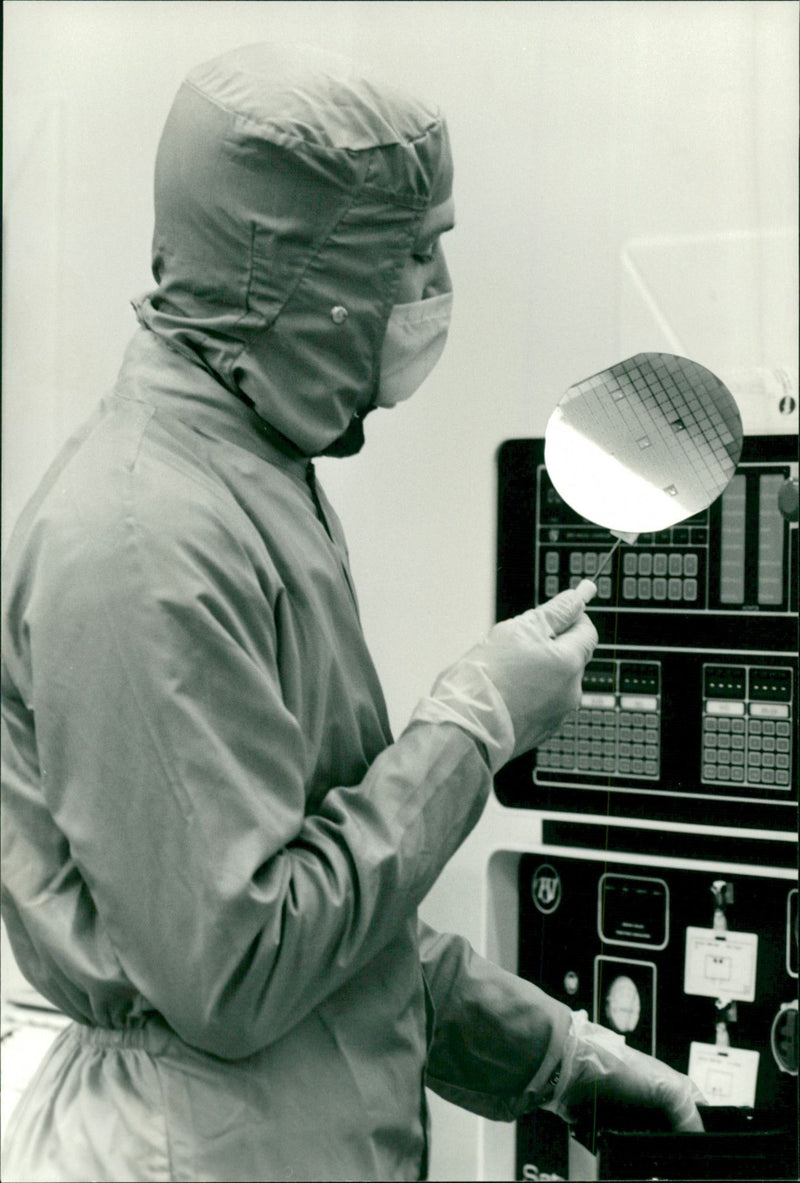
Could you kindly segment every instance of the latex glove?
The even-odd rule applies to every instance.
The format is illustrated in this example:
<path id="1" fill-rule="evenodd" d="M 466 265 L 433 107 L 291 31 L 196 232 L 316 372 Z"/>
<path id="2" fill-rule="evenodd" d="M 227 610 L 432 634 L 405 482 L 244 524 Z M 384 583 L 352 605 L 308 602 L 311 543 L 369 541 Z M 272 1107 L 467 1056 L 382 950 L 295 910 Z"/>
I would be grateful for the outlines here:
<path id="1" fill-rule="evenodd" d="M 588 1020 L 585 1010 L 573 1014 L 553 1097 L 541 1108 L 558 1114 L 567 1121 L 574 1119 L 576 1109 L 588 1102 L 603 1101 L 630 1108 L 643 1107 L 663 1110 L 674 1130 L 700 1133 L 704 1127 L 696 1106 L 706 1100 L 690 1079 L 653 1057 L 628 1047 L 621 1036 Z"/>
<path id="2" fill-rule="evenodd" d="M 583 610 L 597 588 L 585 580 L 577 589 L 564 591 L 541 606 L 496 624 L 484 639 L 437 679 L 429 696 L 417 705 L 410 721 L 455 722 L 484 745 L 493 774 L 512 757 L 532 749 L 557 730 L 566 714 L 579 708 L 582 674 L 597 642 L 597 632 Z"/>

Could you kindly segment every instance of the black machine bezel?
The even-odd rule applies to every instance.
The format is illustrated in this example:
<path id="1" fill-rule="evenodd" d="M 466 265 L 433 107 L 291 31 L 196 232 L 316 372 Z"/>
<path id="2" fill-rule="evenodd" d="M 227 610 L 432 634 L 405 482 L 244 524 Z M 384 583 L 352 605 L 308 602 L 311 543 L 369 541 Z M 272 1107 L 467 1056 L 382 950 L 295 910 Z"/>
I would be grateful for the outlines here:
<path id="1" fill-rule="evenodd" d="M 611 777 L 601 784 L 599 776 L 552 775 L 546 783 L 535 783 L 536 752 L 513 761 L 496 776 L 495 789 L 499 801 L 508 807 L 696 824 L 701 815 L 703 824 L 795 832 L 797 827 L 797 709 L 795 705 L 791 784 L 785 794 L 766 789 L 702 785 L 696 771 L 699 720 L 690 721 L 684 743 L 665 748 L 657 784 Z M 786 526 L 788 589 L 776 611 L 767 611 L 748 605 L 740 610 L 705 606 L 700 611 L 684 605 L 618 610 L 597 603 L 589 609 L 601 640 L 596 656 L 652 660 L 671 652 L 670 661 L 696 673 L 702 662 L 718 657 L 748 664 L 787 665 L 793 669 L 795 704 L 798 698 L 798 531 Z M 498 451 L 496 619 L 515 615 L 548 597 L 537 594 L 536 508 L 539 474 L 545 464 L 543 438 L 507 440 Z M 798 459 L 796 436 L 746 436 L 739 468 L 761 464 L 787 466 Z M 720 511 L 718 502 L 709 509 L 710 546 L 714 548 Z M 666 686 L 663 704 L 665 718 L 674 718 L 677 707 Z M 751 514 L 747 522 L 747 532 L 759 529 Z M 615 539 L 606 531 L 609 549 Z M 584 521 L 572 515 L 574 524 Z"/>

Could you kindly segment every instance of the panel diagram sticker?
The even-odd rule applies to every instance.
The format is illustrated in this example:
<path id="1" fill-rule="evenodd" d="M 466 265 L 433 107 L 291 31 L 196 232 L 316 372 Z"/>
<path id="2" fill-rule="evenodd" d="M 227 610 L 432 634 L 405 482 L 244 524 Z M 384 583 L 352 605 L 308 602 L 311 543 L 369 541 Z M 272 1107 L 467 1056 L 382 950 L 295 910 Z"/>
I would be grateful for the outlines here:
<path id="1" fill-rule="evenodd" d="M 709 997 L 725 1001 L 754 1001 L 755 993 L 758 938 L 756 933 L 722 932 L 704 928 L 686 927 L 684 990 L 687 994 Z"/>
<path id="2" fill-rule="evenodd" d="M 723 1048 L 716 1045 L 692 1042 L 690 1046 L 690 1054 L 688 1076 L 701 1091 L 709 1104 L 750 1108 L 754 1106 L 760 1053 L 752 1050 L 732 1047 Z"/>

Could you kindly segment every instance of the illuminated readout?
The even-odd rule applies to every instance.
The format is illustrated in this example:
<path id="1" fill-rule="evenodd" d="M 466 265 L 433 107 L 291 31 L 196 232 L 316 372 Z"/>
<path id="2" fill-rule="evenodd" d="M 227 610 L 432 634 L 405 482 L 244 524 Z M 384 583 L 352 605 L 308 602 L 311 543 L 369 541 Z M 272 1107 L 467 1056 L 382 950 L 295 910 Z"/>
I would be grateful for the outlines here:
<path id="1" fill-rule="evenodd" d="M 784 531 L 783 520 L 778 509 L 778 493 L 785 481 L 781 475 L 765 475 L 760 477 L 759 488 L 758 603 L 763 606 L 781 606 L 783 599 L 784 573 Z"/>
<path id="2" fill-rule="evenodd" d="M 743 604 L 745 597 L 745 575 L 746 541 L 745 521 L 746 511 L 746 476 L 736 474 L 721 497 L 721 545 L 719 575 L 719 595 L 721 604 Z"/>

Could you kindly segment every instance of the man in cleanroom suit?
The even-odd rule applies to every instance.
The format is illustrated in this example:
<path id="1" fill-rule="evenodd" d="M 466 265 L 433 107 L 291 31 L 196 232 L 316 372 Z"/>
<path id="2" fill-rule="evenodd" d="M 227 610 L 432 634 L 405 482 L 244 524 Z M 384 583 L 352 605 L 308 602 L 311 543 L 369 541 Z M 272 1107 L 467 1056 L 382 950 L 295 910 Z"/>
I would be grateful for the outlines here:
<path id="1" fill-rule="evenodd" d="M 482 813 L 494 769 L 551 733 L 578 702 L 581 674 L 597 640 L 578 591 L 501 624 L 441 677 L 393 742 L 377 677 L 364 642 L 341 526 L 315 479 L 311 457 L 357 451 L 367 413 L 409 395 L 441 353 L 452 291 L 438 236 L 452 224 L 451 164 L 445 125 L 435 109 L 372 83 L 328 56 L 252 45 L 193 69 L 177 95 L 157 154 L 153 266 L 157 287 L 136 306 L 139 323 L 114 389 L 62 452 L 24 513 L 10 545 L 4 589 L 4 740 L 3 910 L 16 958 L 33 985 L 74 1021 L 57 1039 L 10 1120 L 3 1180 L 127 1180 L 417 1179 L 427 1172 L 426 1086 L 476 1113 L 506 1121 L 539 1104 L 565 1115 L 590 1091 L 665 1108 L 679 1128 L 701 1129 L 688 1081 L 522 980 L 483 961 L 462 941 L 418 924 L 416 908 Z"/>

